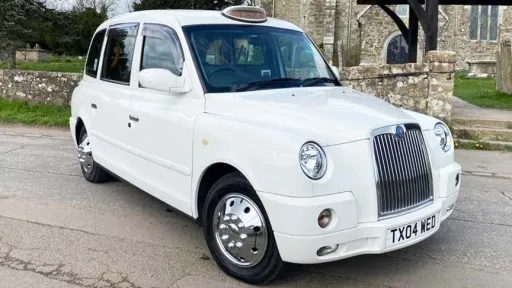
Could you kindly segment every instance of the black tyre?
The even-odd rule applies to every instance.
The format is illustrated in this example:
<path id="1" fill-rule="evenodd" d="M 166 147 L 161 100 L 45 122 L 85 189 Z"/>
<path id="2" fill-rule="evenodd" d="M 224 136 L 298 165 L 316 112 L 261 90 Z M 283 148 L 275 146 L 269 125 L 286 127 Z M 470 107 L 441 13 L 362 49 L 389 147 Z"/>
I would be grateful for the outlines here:
<path id="1" fill-rule="evenodd" d="M 92 149 L 91 144 L 89 140 L 86 128 L 82 126 L 78 139 L 78 156 L 82 173 L 85 179 L 90 182 L 95 183 L 102 183 L 108 181 L 110 177 L 109 173 L 104 170 L 101 166 L 94 162 L 94 159 L 92 153 Z"/>
<path id="2" fill-rule="evenodd" d="M 281 258 L 274 238 L 273 231 L 263 206 L 252 187 L 243 175 L 237 172 L 228 174 L 217 181 L 210 190 L 204 205 L 202 218 L 206 241 L 212 257 L 225 273 L 247 283 L 254 284 L 263 284 L 271 281 L 282 274 L 284 270 L 284 263 Z"/>

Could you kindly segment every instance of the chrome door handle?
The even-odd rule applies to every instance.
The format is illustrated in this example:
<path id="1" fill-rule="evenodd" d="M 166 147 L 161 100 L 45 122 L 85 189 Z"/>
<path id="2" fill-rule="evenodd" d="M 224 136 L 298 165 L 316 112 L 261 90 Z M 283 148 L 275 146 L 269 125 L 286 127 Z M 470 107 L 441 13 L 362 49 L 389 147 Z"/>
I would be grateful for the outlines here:
<path id="1" fill-rule="evenodd" d="M 139 121 L 139 117 L 132 115 L 130 115 L 129 118 L 131 121 L 138 122 Z"/>

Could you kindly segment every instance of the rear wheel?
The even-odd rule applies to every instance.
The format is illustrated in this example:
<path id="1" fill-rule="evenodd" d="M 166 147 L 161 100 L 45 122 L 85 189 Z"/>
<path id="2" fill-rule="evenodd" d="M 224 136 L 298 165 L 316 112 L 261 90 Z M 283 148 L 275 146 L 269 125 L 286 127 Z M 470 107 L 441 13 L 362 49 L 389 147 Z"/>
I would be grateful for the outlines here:
<path id="1" fill-rule="evenodd" d="M 269 220 L 261 202 L 249 182 L 240 173 L 236 172 L 224 176 L 213 185 L 207 197 L 203 211 L 204 231 L 209 250 L 217 264 L 222 268 L 224 272 L 242 281 L 253 284 L 260 284 L 269 282 L 279 276 L 284 271 L 284 264 L 280 257 Z"/>
<path id="2" fill-rule="evenodd" d="M 77 149 L 78 157 L 83 176 L 88 181 L 94 183 L 102 183 L 107 181 L 111 177 L 101 166 L 94 162 L 92 151 L 92 147 L 86 128 L 82 127 L 78 138 L 79 140 L 79 144 Z"/>

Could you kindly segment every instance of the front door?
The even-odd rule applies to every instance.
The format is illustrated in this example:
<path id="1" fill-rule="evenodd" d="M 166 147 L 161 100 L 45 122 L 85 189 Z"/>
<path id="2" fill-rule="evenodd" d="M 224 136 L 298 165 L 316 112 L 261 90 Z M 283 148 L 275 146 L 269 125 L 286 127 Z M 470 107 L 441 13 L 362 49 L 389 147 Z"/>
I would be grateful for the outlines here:
<path id="1" fill-rule="evenodd" d="M 204 97 L 193 89 L 190 93 L 180 94 L 174 94 L 170 92 L 160 92 L 148 89 L 137 87 L 134 92 L 130 115 L 131 119 L 131 125 L 128 142 L 130 151 L 133 157 L 131 162 L 137 169 L 135 184 L 149 193 L 186 213 L 191 215 L 191 206 L 192 144 L 195 119 L 204 111 Z M 183 65 L 193 63 L 184 63 L 184 58 L 179 39 L 175 31 L 167 26 L 151 24 L 144 24 L 138 42 L 140 53 L 140 70 L 155 68 L 166 69 L 175 74 L 182 77 Z"/>

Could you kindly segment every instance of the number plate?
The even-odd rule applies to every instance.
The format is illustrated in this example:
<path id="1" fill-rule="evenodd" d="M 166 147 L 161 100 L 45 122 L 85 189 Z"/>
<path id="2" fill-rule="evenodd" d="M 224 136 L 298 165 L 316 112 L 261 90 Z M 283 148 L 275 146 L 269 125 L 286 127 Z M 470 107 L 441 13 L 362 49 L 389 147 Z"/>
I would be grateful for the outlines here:
<path id="1" fill-rule="evenodd" d="M 423 219 L 419 221 L 398 227 L 387 230 L 386 243 L 386 247 L 389 247 L 404 243 L 412 240 L 423 235 L 431 233 L 436 230 L 439 224 L 439 218 L 438 214 L 436 214 Z"/>

